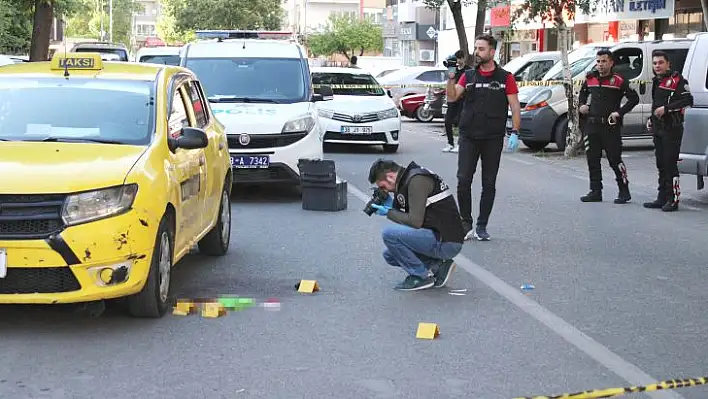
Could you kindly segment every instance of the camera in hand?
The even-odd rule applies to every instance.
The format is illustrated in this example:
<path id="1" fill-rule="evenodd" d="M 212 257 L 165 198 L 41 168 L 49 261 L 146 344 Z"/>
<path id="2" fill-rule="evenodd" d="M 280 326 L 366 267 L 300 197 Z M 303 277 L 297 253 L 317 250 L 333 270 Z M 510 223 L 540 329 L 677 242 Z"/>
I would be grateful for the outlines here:
<path id="1" fill-rule="evenodd" d="M 382 206 L 387 201 L 388 197 L 388 193 L 378 187 L 373 190 L 373 194 L 371 199 L 367 202 L 363 210 L 368 216 L 372 216 L 377 210 L 371 205 L 378 205 Z"/>
<path id="2" fill-rule="evenodd" d="M 457 60 L 455 56 L 451 56 L 442 62 L 444 67 L 449 68 L 456 68 L 457 66 Z"/>

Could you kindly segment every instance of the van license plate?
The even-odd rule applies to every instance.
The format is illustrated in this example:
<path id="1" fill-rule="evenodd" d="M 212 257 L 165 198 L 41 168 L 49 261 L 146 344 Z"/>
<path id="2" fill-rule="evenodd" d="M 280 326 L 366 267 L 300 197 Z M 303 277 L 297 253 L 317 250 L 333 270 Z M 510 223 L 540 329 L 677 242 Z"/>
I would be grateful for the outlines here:
<path id="1" fill-rule="evenodd" d="M 341 129 L 341 134 L 372 134 L 374 129 L 370 126 L 342 126 Z"/>
<path id="2" fill-rule="evenodd" d="M 264 169 L 269 168 L 269 162 L 270 160 L 268 155 L 231 155 L 231 164 L 232 168 L 245 169 Z"/>
<path id="3" fill-rule="evenodd" d="M 7 274 L 7 254 L 5 249 L 0 248 L 0 278 L 5 278 Z"/>

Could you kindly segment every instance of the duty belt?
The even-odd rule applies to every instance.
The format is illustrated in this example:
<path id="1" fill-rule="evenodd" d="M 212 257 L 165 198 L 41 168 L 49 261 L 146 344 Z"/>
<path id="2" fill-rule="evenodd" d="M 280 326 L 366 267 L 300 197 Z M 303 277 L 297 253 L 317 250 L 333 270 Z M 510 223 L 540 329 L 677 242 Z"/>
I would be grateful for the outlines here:
<path id="1" fill-rule="evenodd" d="M 611 122 L 610 121 L 608 117 L 587 117 L 587 121 L 588 123 L 603 124 L 608 124 Z"/>

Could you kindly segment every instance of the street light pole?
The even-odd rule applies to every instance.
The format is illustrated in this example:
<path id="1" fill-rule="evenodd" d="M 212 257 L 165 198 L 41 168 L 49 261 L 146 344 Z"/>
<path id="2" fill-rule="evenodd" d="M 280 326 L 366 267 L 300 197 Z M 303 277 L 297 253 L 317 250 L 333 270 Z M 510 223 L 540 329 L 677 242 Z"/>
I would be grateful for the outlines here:
<path id="1" fill-rule="evenodd" d="M 109 0 L 109 42 L 113 42 L 113 0 Z"/>

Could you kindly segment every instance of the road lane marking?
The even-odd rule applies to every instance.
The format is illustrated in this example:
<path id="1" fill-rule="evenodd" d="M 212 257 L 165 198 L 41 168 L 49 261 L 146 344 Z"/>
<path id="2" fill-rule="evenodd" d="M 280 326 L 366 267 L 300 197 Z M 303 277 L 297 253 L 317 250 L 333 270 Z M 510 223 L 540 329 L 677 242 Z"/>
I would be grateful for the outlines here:
<path id="1" fill-rule="evenodd" d="M 490 288 L 535 319 L 545 325 L 556 334 L 632 385 L 649 385 L 658 381 L 636 366 L 628 362 L 575 327 L 536 302 L 530 299 L 495 275 L 463 255 L 458 255 L 455 259 L 456 264 L 460 266 L 475 278 Z M 656 399 L 686 399 L 675 391 L 658 391 L 645 394 Z M 352 184 L 348 182 L 348 190 L 356 197 L 365 203 L 371 198 Z"/>

